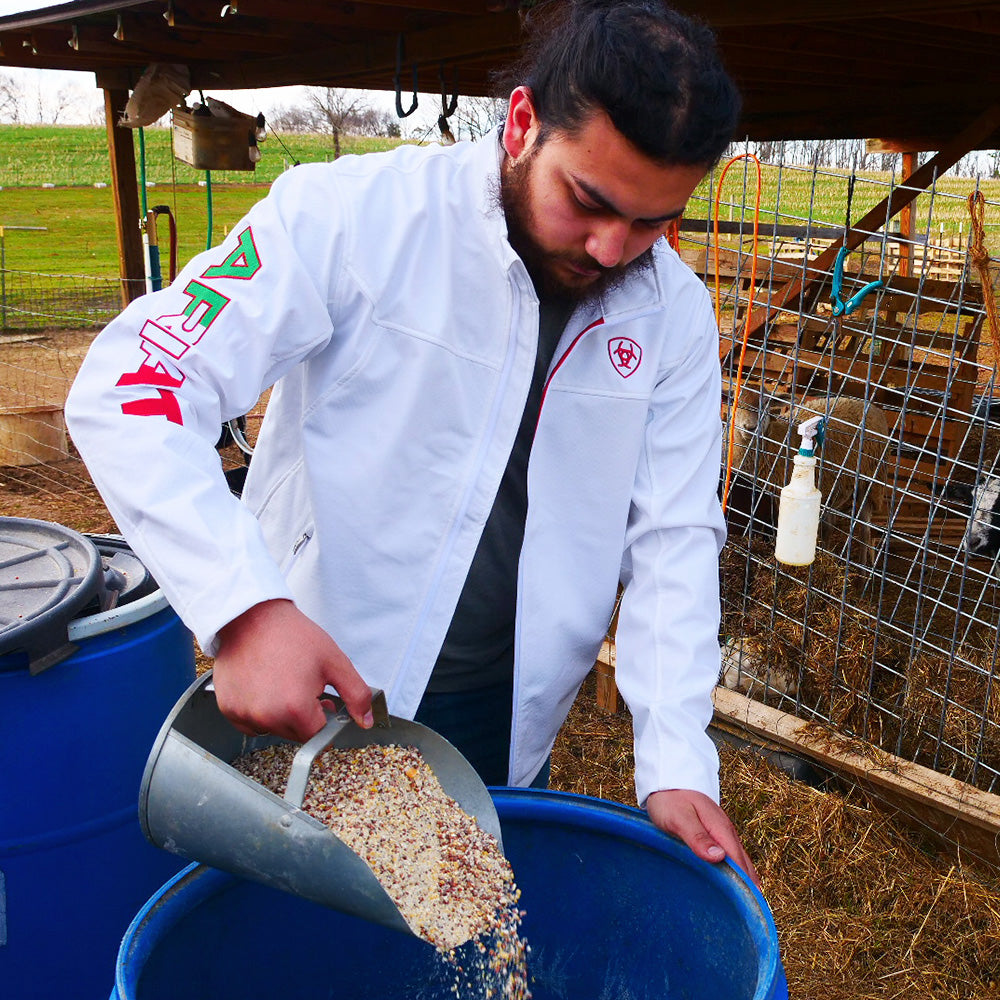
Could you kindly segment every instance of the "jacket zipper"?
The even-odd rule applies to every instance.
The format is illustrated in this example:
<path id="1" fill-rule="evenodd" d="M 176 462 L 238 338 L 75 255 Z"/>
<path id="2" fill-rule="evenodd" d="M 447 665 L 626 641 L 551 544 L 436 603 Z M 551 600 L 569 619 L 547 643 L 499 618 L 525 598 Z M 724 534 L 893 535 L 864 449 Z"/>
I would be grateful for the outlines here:
<path id="1" fill-rule="evenodd" d="M 512 703 L 512 713 L 508 767 L 508 779 L 512 773 L 516 748 L 514 737 L 517 727 L 519 713 L 518 709 L 519 699 L 519 657 L 518 652 L 520 644 L 521 617 L 518 613 L 515 617 L 514 660 L 514 669 Z M 558 370 L 566 360 L 572 351 L 586 334 L 605 323 L 605 319 L 602 315 L 583 329 L 573 340 L 553 367 L 544 385 L 536 423 L 536 432 L 549 387 Z M 520 606 L 521 588 L 521 573 L 519 568 L 517 588 L 517 605 Z"/>
<path id="2" fill-rule="evenodd" d="M 286 574 L 294 564 L 300 551 L 312 537 L 312 530 L 306 530 L 299 536 L 293 544 L 287 556 L 280 565 L 279 568 L 282 574 Z"/>
<path id="3" fill-rule="evenodd" d="M 471 496 L 485 461 L 485 454 L 493 437 L 498 420 L 498 411 L 504 399 L 514 357 L 517 351 L 517 332 L 521 293 L 515 284 L 514 291 L 512 333 L 509 350 L 504 362 L 495 402 L 486 431 L 482 437 L 476 462 L 459 509 L 454 519 L 442 554 L 438 561 L 426 600 L 422 606 L 396 676 L 397 680 L 404 675 L 415 644 L 422 632 L 435 600 L 442 576 L 471 502 Z"/>
<path id="4" fill-rule="evenodd" d="M 541 400 L 539 406 L 539 418 L 551 383 L 556 374 L 559 369 L 582 338 L 593 329 L 604 324 L 606 319 L 602 316 L 585 327 L 574 339 L 555 365 L 547 378 L 544 386 Z"/>

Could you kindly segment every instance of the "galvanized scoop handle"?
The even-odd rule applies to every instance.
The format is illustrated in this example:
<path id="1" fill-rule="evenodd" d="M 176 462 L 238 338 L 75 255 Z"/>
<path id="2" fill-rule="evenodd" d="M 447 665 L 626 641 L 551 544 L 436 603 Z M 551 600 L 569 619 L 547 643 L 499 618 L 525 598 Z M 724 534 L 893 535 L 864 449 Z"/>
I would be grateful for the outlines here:
<path id="1" fill-rule="evenodd" d="M 284 796 L 284 800 L 297 807 L 301 807 L 305 794 L 312 766 L 316 757 L 329 747 L 339 733 L 348 725 L 352 724 L 352 720 L 341 699 L 335 698 L 336 712 L 330 715 L 325 726 L 309 740 L 300 747 L 294 757 Z M 389 724 L 387 705 L 384 692 L 379 689 L 371 689 L 372 699 L 372 711 L 376 727 L 387 728 Z"/>

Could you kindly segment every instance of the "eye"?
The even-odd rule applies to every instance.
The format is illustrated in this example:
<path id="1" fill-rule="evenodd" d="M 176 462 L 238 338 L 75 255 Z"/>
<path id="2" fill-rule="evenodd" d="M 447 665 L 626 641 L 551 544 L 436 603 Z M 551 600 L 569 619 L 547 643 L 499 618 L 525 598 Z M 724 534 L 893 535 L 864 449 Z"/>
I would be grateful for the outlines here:
<path id="1" fill-rule="evenodd" d="M 579 192 L 574 192 L 574 200 L 579 209 L 590 214 L 596 213 L 602 210 L 602 206 L 593 201 L 587 196 Z"/>

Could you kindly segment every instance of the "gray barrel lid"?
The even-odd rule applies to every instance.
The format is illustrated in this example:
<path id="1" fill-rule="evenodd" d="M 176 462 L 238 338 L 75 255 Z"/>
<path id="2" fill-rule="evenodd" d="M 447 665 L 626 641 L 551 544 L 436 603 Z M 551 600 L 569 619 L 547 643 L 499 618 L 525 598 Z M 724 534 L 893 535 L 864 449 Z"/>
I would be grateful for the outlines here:
<path id="1" fill-rule="evenodd" d="M 69 623 L 99 592 L 103 583 L 101 557 L 96 545 L 78 532 L 56 523 L 24 518 L 0 517 L 0 658 L 15 652 L 27 653 L 30 672 L 38 673 L 69 655 L 75 648 L 68 638 Z"/>

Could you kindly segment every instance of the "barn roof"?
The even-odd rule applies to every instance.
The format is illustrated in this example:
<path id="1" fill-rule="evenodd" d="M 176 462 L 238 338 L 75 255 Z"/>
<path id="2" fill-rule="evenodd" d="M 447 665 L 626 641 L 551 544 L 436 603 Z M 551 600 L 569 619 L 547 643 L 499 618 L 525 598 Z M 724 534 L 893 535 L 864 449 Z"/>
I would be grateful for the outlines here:
<path id="1" fill-rule="evenodd" d="M 487 93 L 491 71 L 511 60 L 521 41 L 525 3 L 510 0 L 172 0 L 79 0 L 0 18 L 0 68 L 10 66 L 95 72 L 98 87 L 118 90 L 133 87 L 146 66 L 155 61 L 187 64 L 195 89 L 221 90 L 307 84 L 393 91 L 398 76 L 404 102 L 408 104 L 415 66 L 421 92 Z M 675 0 L 678 7 L 701 17 L 715 27 L 726 62 L 745 93 L 745 111 L 740 132 L 756 139 L 891 137 L 905 139 L 910 148 L 938 148 L 994 100 L 1000 81 L 1000 0 Z M 1000 131 L 978 145 L 1000 147 Z"/>

